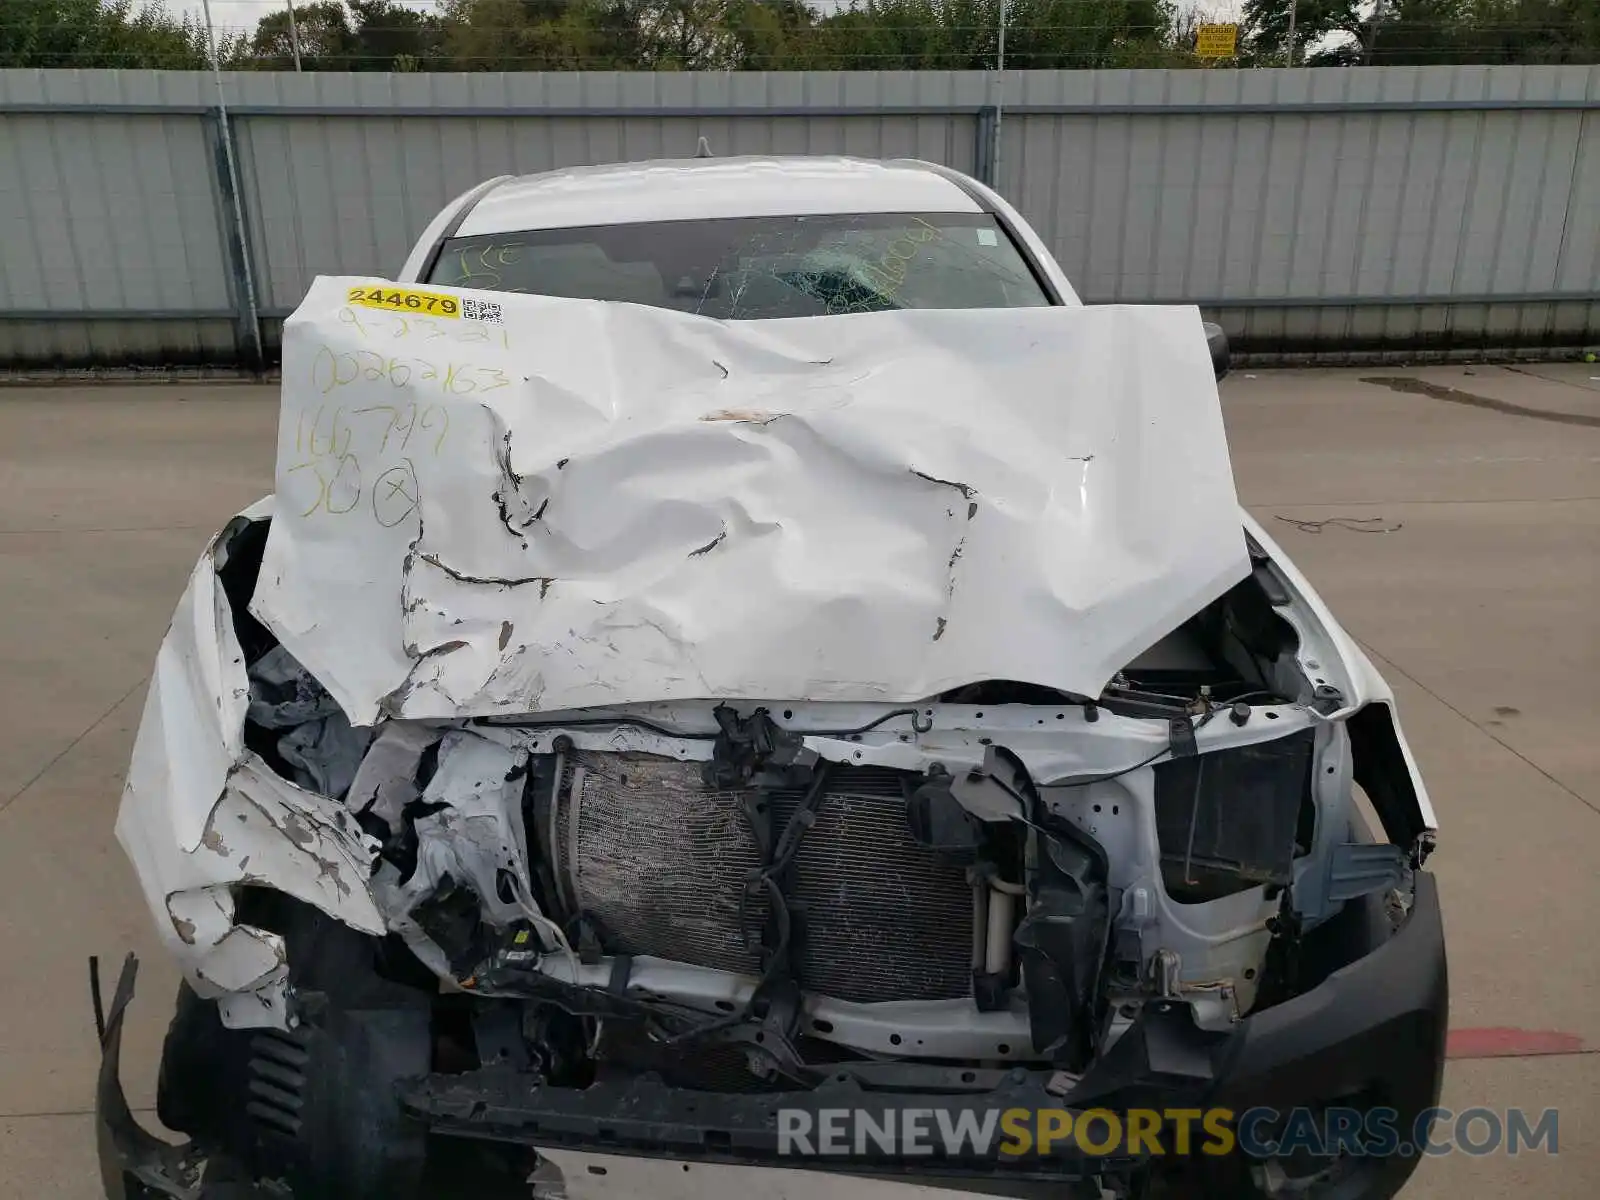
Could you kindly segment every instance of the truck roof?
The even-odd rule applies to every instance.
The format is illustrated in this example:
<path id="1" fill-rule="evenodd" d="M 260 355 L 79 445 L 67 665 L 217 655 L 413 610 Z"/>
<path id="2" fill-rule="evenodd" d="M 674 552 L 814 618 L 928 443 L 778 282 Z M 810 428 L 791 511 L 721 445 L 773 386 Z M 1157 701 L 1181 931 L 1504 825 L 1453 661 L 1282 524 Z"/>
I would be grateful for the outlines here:
<path id="1" fill-rule="evenodd" d="M 943 169 L 915 160 L 878 161 L 841 156 L 748 156 L 647 161 L 572 168 L 506 179 L 484 193 L 455 232 L 463 237 L 525 230 L 732 217 L 913 212 L 981 212 L 984 208 Z"/>

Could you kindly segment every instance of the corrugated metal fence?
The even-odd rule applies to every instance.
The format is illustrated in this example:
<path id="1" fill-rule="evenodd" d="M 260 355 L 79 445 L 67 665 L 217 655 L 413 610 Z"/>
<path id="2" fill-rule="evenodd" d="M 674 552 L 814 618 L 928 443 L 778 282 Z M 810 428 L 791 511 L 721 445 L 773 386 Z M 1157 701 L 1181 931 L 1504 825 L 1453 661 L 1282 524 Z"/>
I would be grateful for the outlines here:
<path id="1" fill-rule="evenodd" d="M 1088 301 L 1195 301 L 1222 320 L 1240 348 L 1261 353 L 1473 353 L 1514 347 L 1538 351 L 1600 342 L 1600 67 L 1442 67 L 1340 70 L 1013 72 L 1002 81 L 987 73 L 352 75 L 237 74 L 225 78 L 245 232 L 238 237 L 213 77 L 198 73 L 0 71 L 0 363 L 178 363 L 249 360 L 254 337 L 243 281 L 252 274 L 269 357 L 279 323 L 317 273 L 392 273 L 432 215 L 452 196 L 489 175 L 601 162 L 690 155 L 703 135 L 718 153 L 831 153 L 931 159 L 994 181 L 1038 228 Z"/>

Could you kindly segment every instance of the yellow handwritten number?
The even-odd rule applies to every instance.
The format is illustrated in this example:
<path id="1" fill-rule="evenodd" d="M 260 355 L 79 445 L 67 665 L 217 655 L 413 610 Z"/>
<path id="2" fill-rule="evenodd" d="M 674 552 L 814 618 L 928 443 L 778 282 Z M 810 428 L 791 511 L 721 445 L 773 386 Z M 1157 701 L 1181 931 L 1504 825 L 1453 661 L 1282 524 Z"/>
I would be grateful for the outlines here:
<path id="1" fill-rule="evenodd" d="M 359 462 L 354 454 L 346 453 L 340 457 L 337 469 L 325 492 L 325 506 L 330 514 L 341 515 L 354 509 L 359 501 L 362 490 L 361 472 Z M 336 490 L 342 481 L 349 497 L 348 502 L 336 507 Z"/>
<path id="2" fill-rule="evenodd" d="M 449 412 L 440 405 L 432 405 L 422 413 L 421 428 L 426 431 L 438 427 L 440 431 L 434 445 L 434 454 L 438 453 L 449 431 Z"/>
<path id="3" fill-rule="evenodd" d="M 308 517 L 318 510 L 322 505 L 326 496 L 328 484 L 318 463 L 308 462 L 289 467 L 286 473 L 291 475 L 303 470 L 310 470 L 314 472 L 318 485 L 317 495 L 310 505 L 299 515 L 303 518 Z"/>

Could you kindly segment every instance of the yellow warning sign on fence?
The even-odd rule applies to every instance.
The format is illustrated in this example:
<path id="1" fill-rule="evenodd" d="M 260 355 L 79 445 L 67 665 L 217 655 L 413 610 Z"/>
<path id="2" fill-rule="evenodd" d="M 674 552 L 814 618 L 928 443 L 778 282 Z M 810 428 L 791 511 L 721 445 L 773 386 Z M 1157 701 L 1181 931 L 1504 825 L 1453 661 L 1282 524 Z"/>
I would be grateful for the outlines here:
<path id="1" fill-rule="evenodd" d="M 1197 27 L 1196 55 L 1203 58 L 1231 58 L 1236 55 L 1238 28 L 1237 24 L 1208 24 Z"/>

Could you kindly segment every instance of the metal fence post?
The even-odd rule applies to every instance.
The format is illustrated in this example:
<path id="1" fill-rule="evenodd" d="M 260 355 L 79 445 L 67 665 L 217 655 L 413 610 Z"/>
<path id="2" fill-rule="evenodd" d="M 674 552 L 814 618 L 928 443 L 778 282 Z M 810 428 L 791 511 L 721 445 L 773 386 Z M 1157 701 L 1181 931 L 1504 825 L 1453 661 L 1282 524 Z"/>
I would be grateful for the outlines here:
<path id="1" fill-rule="evenodd" d="M 221 151 L 218 168 L 223 187 L 222 191 L 232 217 L 233 234 L 229 236 L 238 240 L 232 263 L 237 295 L 241 294 L 238 286 L 241 282 L 247 332 L 254 349 L 253 359 L 256 371 L 264 371 L 265 361 L 258 304 L 250 255 L 251 250 L 242 201 L 242 185 L 237 166 L 236 149 L 229 120 L 227 97 L 209 0 L 201 0 L 212 74 L 218 98 L 214 113 Z"/>
<path id="2" fill-rule="evenodd" d="M 997 106 L 988 105 L 978 108 L 975 130 L 974 173 L 980 182 L 990 186 L 996 186 L 996 166 L 998 154 L 999 112 Z"/>
<path id="3" fill-rule="evenodd" d="M 220 109 L 210 108 L 203 118 L 211 148 L 218 203 L 218 219 L 230 274 L 230 291 L 235 312 L 235 343 L 239 361 L 250 364 L 258 373 L 265 368 L 265 359 L 250 256 L 250 245 L 243 200 L 236 182 L 231 127 L 223 121 Z"/>

